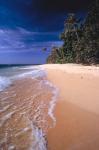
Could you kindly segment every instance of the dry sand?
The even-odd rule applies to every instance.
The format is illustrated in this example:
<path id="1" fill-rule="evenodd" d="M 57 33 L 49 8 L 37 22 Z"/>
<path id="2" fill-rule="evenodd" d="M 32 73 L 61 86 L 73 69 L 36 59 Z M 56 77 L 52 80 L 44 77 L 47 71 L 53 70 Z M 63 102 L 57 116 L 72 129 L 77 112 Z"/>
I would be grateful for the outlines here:
<path id="1" fill-rule="evenodd" d="M 43 68 L 47 69 L 48 75 L 48 79 L 55 85 L 59 88 L 60 92 L 59 99 L 56 106 L 55 113 L 55 114 L 57 121 L 55 128 L 49 130 L 48 135 L 47 134 L 48 140 L 48 149 L 51 150 L 99 150 L 99 67 L 91 66 L 92 67 L 78 65 L 70 64 L 62 65 L 44 65 Z"/>

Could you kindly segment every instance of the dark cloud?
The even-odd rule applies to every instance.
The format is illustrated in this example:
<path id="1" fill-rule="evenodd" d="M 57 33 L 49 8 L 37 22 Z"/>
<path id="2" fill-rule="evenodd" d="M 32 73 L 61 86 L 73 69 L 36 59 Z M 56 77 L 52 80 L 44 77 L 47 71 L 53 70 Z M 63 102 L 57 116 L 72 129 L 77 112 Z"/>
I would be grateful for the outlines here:
<path id="1" fill-rule="evenodd" d="M 82 17 L 86 14 L 89 5 L 92 0 L 0 0 L 0 64 L 5 63 L 14 63 L 44 63 L 49 53 L 51 48 L 56 45 L 59 46 L 62 44 L 59 40 L 59 36 L 60 32 L 63 28 L 63 23 L 66 16 L 68 12 L 75 12 Z M 46 53 L 42 53 L 42 48 L 46 48 L 45 47 L 48 49 Z"/>
<path id="2" fill-rule="evenodd" d="M 89 5 L 92 1 L 93 0 L 33 0 L 32 2 L 32 6 L 36 5 L 34 6 L 38 7 L 36 8 L 42 12 L 49 12 L 47 13 L 51 12 L 55 12 L 55 13 L 67 11 L 73 11 L 77 12 L 78 11 L 82 11 L 87 10 Z"/>
<path id="3" fill-rule="evenodd" d="M 52 30 L 52 31 L 56 29 L 56 30 L 60 30 L 62 28 L 62 24 L 65 16 L 67 12 L 86 12 L 90 3 L 93 0 L 0 0 L 0 25 L 5 26 L 22 26 L 26 28 L 30 28 L 29 27 L 35 30 L 44 30 L 44 29 L 48 31 Z"/>

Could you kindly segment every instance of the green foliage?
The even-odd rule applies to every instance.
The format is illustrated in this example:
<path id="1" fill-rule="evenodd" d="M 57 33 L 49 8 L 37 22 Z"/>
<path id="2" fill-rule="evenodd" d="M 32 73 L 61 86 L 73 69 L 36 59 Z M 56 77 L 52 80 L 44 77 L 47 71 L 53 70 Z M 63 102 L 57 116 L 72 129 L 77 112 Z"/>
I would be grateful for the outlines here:
<path id="1" fill-rule="evenodd" d="M 62 47 L 58 49 L 54 50 L 54 54 L 52 51 L 52 59 L 54 55 L 54 57 L 53 61 L 50 59 L 53 63 L 75 63 L 92 64 L 99 63 L 99 1 L 97 0 L 93 2 L 93 3 L 90 7 L 89 11 L 84 24 L 83 25 L 79 23 L 78 19 L 76 18 L 74 14 L 69 14 L 64 26 L 64 32 L 60 34 L 60 39 L 63 40 L 64 43 Z"/>

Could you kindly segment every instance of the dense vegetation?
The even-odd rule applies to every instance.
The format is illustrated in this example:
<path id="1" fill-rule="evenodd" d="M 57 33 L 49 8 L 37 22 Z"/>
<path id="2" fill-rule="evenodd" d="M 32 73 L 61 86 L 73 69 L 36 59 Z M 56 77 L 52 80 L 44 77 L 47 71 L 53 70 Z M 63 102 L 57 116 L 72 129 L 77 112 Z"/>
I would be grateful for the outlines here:
<path id="1" fill-rule="evenodd" d="M 60 36 L 60 37 L 64 42 L 63 46 L 59 48 L 54 47 L 52 50 L 52 52 L 47 61 L 49 62 L 47 63 L 76 63 L 91 64 L 95 64 L 99 63 L 99 1 L 97 0 L 90 5 L 88 13 L 86 19 L 85 19 L 82 24 L 81 20 L 76 18 L 75 14 L 68 14 L 68 16 L 64 24 L 64 31 Z"/>

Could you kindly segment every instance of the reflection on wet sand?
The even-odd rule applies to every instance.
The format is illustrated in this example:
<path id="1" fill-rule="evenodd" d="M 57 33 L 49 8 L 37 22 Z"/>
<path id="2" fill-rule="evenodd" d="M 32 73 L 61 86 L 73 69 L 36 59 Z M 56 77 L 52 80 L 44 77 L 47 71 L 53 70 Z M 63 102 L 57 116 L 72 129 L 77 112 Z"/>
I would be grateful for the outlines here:
<path id="1" fill-rule="evenodd" d="M 47 85 L 44 79 L 38 78 L 34 79 L 30 78 L 26 78 L 24 79 L 20 79 L 14 82 L 13 85 L 8 88 L 4 91 L 0 93 L 0 148 L 6 150 L 10 149 L 10 150 L 14 149 L 19 150 L 23 149 L 26 150 L 32 149 L 39 150 L 46 150 L 46 147 L 47 141 L 45 141 L 46 137 L 46 132 L 47 132 L 49 128 L 53 127 L 53 120 L 50 115 L 48 115 L 50 104 L 50 99 L 51 101 L 53 95 L 52 91 L 52 87 Z"/>

